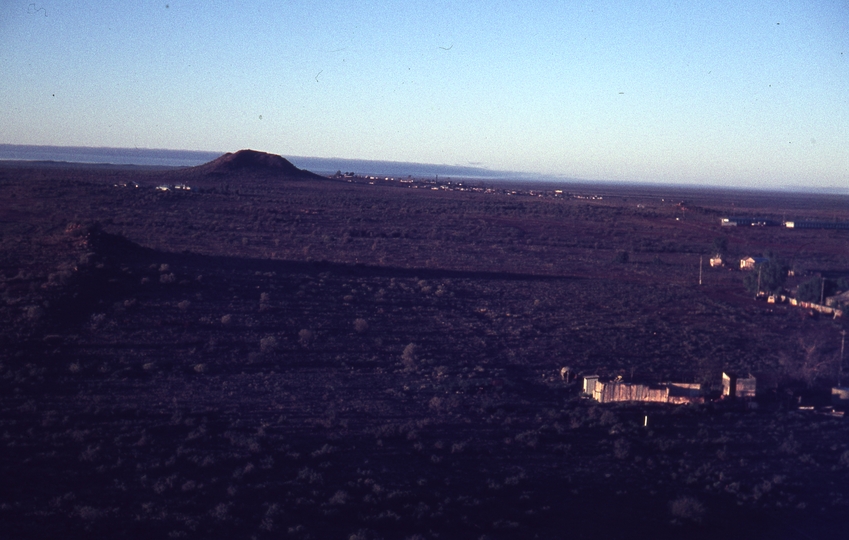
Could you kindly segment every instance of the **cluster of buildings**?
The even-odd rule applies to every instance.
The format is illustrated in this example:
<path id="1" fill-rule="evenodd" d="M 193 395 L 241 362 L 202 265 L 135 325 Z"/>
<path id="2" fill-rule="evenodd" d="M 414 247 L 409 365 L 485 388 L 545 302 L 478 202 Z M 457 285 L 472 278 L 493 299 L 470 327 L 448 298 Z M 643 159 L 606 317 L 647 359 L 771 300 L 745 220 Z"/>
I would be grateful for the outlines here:
<path id="1" fill-rule="evenodd" d="M 849 305 L 849 291 L 845 291 L 841 293 L 824 299 L 824 304 L 819 304 L 812 302 L 806 302 L 784 295 L 765 295 L 759 292 L 759 296 L 766 296 L 768 303 L 788 303 L 791 305 L 813 310 L 828 315 L 832 315 L 836 318 L 843 316 L 844 310 L 839 307 Z M 758 266 L 768 262 L 768 258 L 748 256 L 739 260 L 739 267 L 741 271 L 752 271 L 757 270 Z M 722 267 L 725 263 L 722 255 L 718 254 L 710 258 L 709 262 L 711 267 Z M 789 276 L 795 275 L 795 271 L 791 269 L 787 271 Z"/>
<path id="2" fill-rule="evenodd" d="M 601 403 L 622 402 L 662 403 L 677 404 L 704 403 L 706 398 L 706 392 L 701 384 L 695 383 L 668 382 L 655 384 L 624 382 L 620 376 L 613 379 L 604 379 L 597 375 L 585 375 L 583 379 L 583 394 Z M 743 377 L 730 372 L 722 372 L 722 398 L 727 399 L 752 399 L 756 397 L 758 392 L 758 379 L 750 373 Z M 847 400 L 849 400 L 849 389 L 847 389 Z"/>
<path id="3" fill-rule="evenodd" d="M 156 191 L 170 191 L 174 190 L 181 191 L 190 191 L 193 189 L 188 185 L 181 183 L 179 183 L 173 186 L 165 184 L 156 186 Z"/>
<path id="4" fill-rule="evenodd" d="M 849 222 L 808 221 L 778 221 L 773 219 L 758 217 L 725 217 L 720 220 L 722 226 L 726 227 L 747 226 L 754 226 L 758 227 L 771 226 L 782 226 L 786 228 L 801 229 L 836 229 L 849 230 Z"/>
<path id="5" fill-rule="evenodd" d="M 681 404 L 704 403 L 708 396 L 700 383 L 665 383 L 653 384 L 624 382 L 621 377 L 606 379 L 596 375 L 585 375 L 583 379 L 583 395 L 601 403 L 658 403 Z M 769 377 L 757 377 L 749 373 L 742 375 L 731 372 L 722 372 L 722 381 L 721 400 L 739 400 L 752 403 L 757 397 L 777 388 L 776 380 Z M 832 412 L 834 407 L 849 409 L 849 387 L 838 386 L 831 388 L 831 399 L 832 407 L 826 408 Z M 843 411 L 831 413 L 836 416 L 843 416 Z M 813 407 L 803 407 L 799 409 L 813 409 Z"/>
<path id="6" fill-rule="evenodd" d="M 559 189 L 528 189 L 486 186 L 483 182 L 488 178 L 469 178 L 464 181 L 456 181 L 449 179 L 440 180 L 437 174 L 435 179 L 409 176 L 405 178 L 368 175 L 359 174 L 354 172 L 344 172 L 338 171 L 329 178 L 342 179 L 349 183 L 366 183 L 371 186 L 379 183 L 400 184 L 404 187 L 436 191 L 467 192 L 535 197 L 536 198 L 569 198 L 579 200 L 598 201 L 605 200 L 603 195 L 585 195 L 572 193 Z M 644 208 L 644 205 L 638 205 L 637 208 Z"/>

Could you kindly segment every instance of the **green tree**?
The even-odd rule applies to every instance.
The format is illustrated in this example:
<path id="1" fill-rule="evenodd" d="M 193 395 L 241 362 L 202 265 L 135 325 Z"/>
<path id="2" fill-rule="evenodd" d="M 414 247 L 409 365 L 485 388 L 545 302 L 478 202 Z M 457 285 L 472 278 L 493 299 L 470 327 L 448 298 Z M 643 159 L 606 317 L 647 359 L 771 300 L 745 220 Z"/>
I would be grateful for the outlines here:
<path id="1" fill-rule="evenodd" d="M 806 281 L 799 285 L 797 292 L 797 299 L 802 301 L 811 302 L 819 302 L 821 294 L 822 282 L 822 278 L 816 277 Z"/>
<path id="2" fill-rule="evenodd" d="M 714 253 L 717 254 L 723 255 L 727 254 L 728 248 L 728 239 L 725 237 L 718 237 L 714 239 L 712 248 Z"/>
<path id="3" fill-rule="evenodd" d="M 760 291 L 771 293 L 780 293 L 786 280 L 789 268 L 788 264 L 782 259 L 769 250 L 765 255 L 767 260 L 757 265 L 753 272 L 747 273 L 744 279 L 744 285 L 749 292 L 754 294 Z"/>
<path id="4" fill-rule="evenodd" d="M 800 284 L 797 291 L 797 299 L 803 301 L 819 303 L 825 297 L 833 295 L 837 289 L 835 282 L 819 277 L 815 277 Z"/>
<path id="5" fill-rule="evenodd" d="M 629 258 L 629 253 L 626 251 L 619 251 L 614 258 L 614 263 L 624 264 L 628 262 L 630 257 Z"/>

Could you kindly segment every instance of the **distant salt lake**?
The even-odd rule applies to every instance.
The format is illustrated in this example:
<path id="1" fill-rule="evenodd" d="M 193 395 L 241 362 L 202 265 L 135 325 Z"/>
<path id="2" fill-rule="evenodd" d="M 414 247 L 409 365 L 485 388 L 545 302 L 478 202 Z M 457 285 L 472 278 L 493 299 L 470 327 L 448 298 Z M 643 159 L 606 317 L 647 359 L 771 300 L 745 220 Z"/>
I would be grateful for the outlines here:
<path id="1" fill-rule="evenodd" d="M 80 163 L 172 167 L 189 167 L 199 165 L 220 157 L 224 152 L 152 149 L 105 148 L 42 146 L 0 144 L 0 160 L 31 161 L 48 161 Z M 439 165 L 386 161 L 307 157 L 282 155 L 296 166 L 320 174 L 332 174 L 338 171 L 369 175 L 401 177 L 411 176 L 419 178 L 440 176 L 446 177 L 476 179 L 517 178 L 517 173 L 490 170 L 478 167 L 449 165 Z"/>
<path id="2" fill-rule="evenodd" d="M 200 165 L 218 157 L 223 153 L 173 150 L 68 147 L 44 146 L 10 145 L 0 145 L 0 160 L 43 161 L 102 164 L 181 167 Z"/>

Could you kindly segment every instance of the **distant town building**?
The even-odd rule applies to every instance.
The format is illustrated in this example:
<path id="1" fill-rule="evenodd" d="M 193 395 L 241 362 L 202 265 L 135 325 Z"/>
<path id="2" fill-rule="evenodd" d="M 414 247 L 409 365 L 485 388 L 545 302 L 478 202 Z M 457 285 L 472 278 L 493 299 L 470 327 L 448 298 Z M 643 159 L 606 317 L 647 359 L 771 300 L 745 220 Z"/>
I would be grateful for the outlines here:
<path id="1" fill-rule="evenodd" d="M 725 217 L 721 219 L 721 225 L 725 227 L 730 226 L 775 226 L 779 225 L 779 222 L 774 220 L 757 217 Z"/>
<path id="2" fill-rule="evenodd" d="M 723 264 L 723 259 L 721 254 L 718 254 L 710 258 L 709 262 L 711 267 L 721 267 Z"/>
<path id="3" fill-rule="evenodd" d="M 783 224 L 786 228 L 803 229 L 832 229 L 849 230 L 849 222 L 836 222 L 814 221 L 787 221 Z"/>

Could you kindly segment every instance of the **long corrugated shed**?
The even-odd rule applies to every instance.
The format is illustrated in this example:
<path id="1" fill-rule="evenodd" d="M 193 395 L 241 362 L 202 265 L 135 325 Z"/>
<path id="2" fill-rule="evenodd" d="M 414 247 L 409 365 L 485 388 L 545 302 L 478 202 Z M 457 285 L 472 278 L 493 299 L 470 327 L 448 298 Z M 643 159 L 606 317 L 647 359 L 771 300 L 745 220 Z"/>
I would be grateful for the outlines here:
<path id="1" fill-rule="evenodd" d="M 675 383 L 656 385 L 650 385 L 620 382 L 607 382 L 597 381 L 594 386 L 592 397 L 601 403 L 620 402 L 641 402 L 672 403 L 677 404 L 703 402 L 703 398 L 701 394 L 701 384 Z"/>

